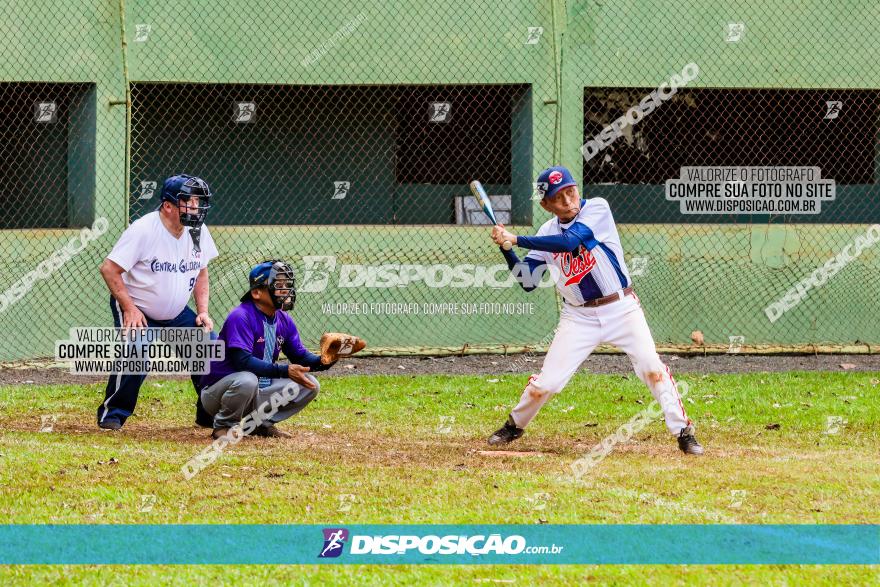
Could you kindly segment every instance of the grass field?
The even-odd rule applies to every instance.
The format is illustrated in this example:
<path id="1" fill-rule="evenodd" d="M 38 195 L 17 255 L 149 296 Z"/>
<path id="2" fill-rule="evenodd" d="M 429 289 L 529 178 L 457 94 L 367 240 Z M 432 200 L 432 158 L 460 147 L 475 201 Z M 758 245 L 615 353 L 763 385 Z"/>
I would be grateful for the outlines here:
<path id="1" fill-rule="evenodd" d="M 691 389 L 685 404 L 708 454 L 702 458 L 684 457 L 659 421 L 619 447 L 579 484 L 569 476 L 569 464 L 647 405 L 650 396 L 636 377 L 578 375 L 564 392 L 549 403 L 513 449 L 532 453 L 522 456 L 485 456 L 485 438 L 503 422 L 526 380 L 524 376 L 420 376 L 324 377 L 320 397 L 294 420 L 280 425 L 295 435 L 293 439 L 246 439 L 193 479 L 185 480 L 179 468 L 209 443 L 208 432 L 191 426 L 193 393 L 188 381 L 148 381 L 142 391 L 137 413 L 120 433 L 99 432 L 93 416 L 104 386 L 0 386 L 0 512 L 7 523 L 305 523 L 314 524 L 419 523 L 878 523 L 880 504 L 880 373 L 796 373 L 684 376 Z M 21 566 L 0 568 L 1 584 L 313 584 L 532 584 L 565 583 L 688 585 L 880 584 L 877 566 L 546 566 L 333 566 L 141 566 L 137 567 Z M 41 425 L 52 424 L 52 432 L 40 432 Z"/>

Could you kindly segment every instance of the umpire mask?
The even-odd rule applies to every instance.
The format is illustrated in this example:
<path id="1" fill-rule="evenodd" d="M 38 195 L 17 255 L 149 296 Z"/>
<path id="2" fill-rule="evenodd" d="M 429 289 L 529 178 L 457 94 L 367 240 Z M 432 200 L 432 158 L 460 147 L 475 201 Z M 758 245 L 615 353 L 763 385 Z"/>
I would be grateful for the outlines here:
<path id="1" fill-rule="evenodd" d="M 178 208 L 180 221 L 185 226 L 197 229 L 201 227 L 211 206 L 210 201 L 212 194 L 206 181 L 200 178 L 180 173 L 165 180 L 162 191 L 161 200 L 170 202 Z M 191 200 L 198 197 L 198 204 Z"/>

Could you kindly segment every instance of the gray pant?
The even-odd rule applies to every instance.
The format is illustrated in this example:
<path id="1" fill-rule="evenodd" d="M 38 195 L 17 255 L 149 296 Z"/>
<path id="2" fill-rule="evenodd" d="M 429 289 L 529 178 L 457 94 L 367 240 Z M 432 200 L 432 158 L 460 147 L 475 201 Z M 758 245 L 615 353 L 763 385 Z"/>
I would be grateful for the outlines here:
<path id="1" fill-rule="evenodd" d="M 230 428 L 238 425 L 245 416 L 260 408 L 261 413 L 269 413 L 273 395 L 275 396 L 274 405 L 278 410 L 263 423 L 272 424 L 280 422 L 298 413 L 316 397 L 319 390 L 318 381 L 310 374 L 305 375 L 316 385 L 316 389 L 308 389 L 286 378 L 273 379 L 268 387 L 260 389 L 257 376 L 250 372 L 236 372 L 225 377 L 201 391 L 201 400 L 206 411 L 214 417 L 214 428 Z"/>

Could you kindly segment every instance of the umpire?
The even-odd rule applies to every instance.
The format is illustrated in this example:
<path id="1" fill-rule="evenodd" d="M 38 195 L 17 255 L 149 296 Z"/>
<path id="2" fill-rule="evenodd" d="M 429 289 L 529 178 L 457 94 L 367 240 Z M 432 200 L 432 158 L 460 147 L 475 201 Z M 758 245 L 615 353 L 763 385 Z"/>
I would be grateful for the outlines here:
<path id="1" fill-rule="evenodd" d="M 207 182 L 197 177 L 182 174 L 169 177 L 164 181 L 159 208 L 135 221 L 126 229 L 100 267 L 101 274 L 110 291 L 110 305 L 115 327 L 201 327 L 212 331 L 213 323 L 208 313 L 209 290 L 208 263 L 219 255 L 204 220 L 210 207 L 211 193 Z M 105 392 L 105 398 L 97 410 L 98 427 L 109 430 L 119 430 L 135 409 L 140 387 L 146 378 L 145 374 L 115 374 L 110 375 Z M 210 427 L 213 423 L 197 399 L 196 424 Z M 187 305 L 191 296 L 195 298 L 196 312 Z M 197 395 L 199 376 L 193 375 L 192 379 Z"/>

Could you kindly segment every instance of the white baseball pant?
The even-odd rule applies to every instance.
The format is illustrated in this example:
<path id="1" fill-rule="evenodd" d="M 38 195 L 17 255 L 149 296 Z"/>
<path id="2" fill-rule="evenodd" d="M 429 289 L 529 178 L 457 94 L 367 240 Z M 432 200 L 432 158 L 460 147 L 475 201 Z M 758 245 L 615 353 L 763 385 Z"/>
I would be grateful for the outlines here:
<path id="1" fill-rule="evenodd" d="M 594 308 L 573 306 L 563 302 L 558 328 L 539 373 L 530 378 L 518 404 L 511 413 L 514 423 L 520 428 L 525 428 L 551 396 L 560 392 L 585 360 L 599 344 L 613 344 L 629 356 L 636 374 L 648 387 L 661 407 L 668 430 L 676 436 L 691 423 L 686 414 L 674 380 L 668 368 L 660 359 L 638 298 L 633 294 L 614 302 Z"/>

